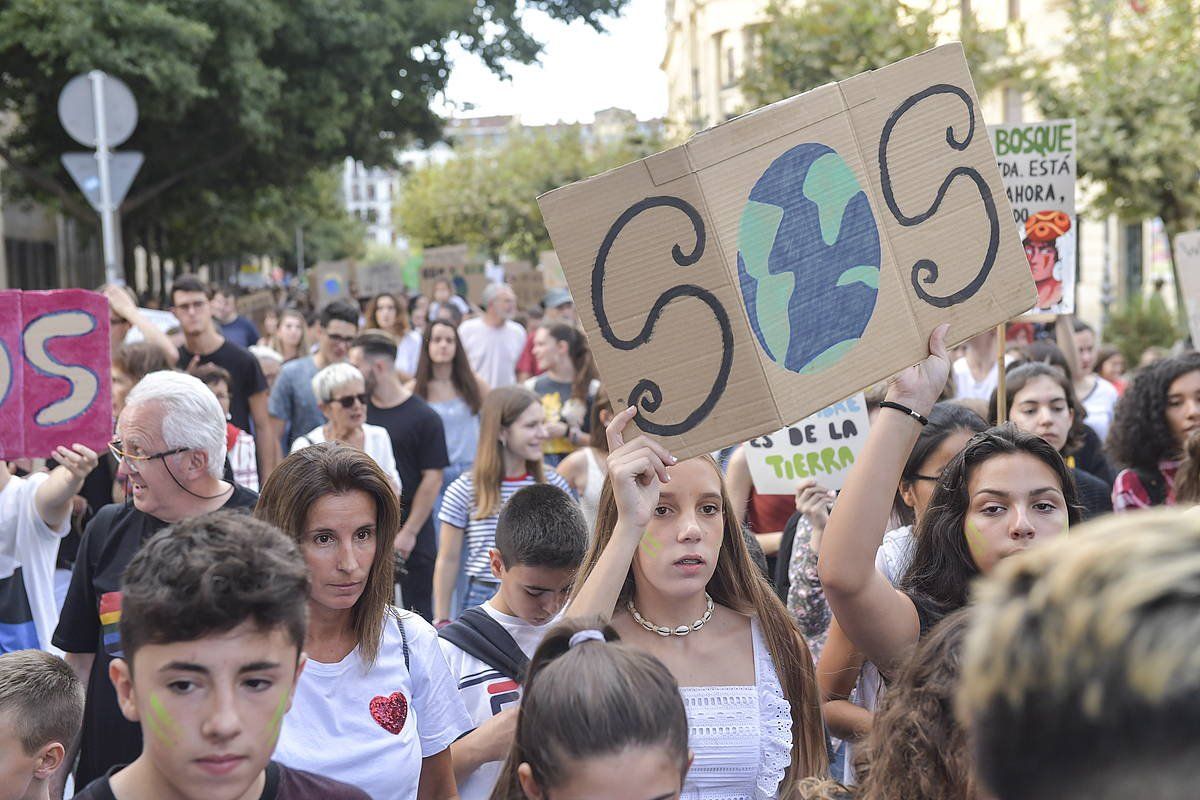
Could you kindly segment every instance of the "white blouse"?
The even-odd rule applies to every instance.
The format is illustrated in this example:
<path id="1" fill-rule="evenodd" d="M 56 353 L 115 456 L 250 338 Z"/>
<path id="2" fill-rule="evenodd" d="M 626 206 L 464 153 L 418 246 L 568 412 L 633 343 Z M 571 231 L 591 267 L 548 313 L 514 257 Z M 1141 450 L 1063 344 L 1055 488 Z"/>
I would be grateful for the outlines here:
<path id="1" fill-rule="evenodd" d="M 791 761 L 791 712 L 756 618 L 751 620 L 755 670 L 755 685 L 680 687 L 688 722 L 689 745 L 695 755 L 686 779 L 681 800 L 777 800 L 779 785 Z"/>
<path id="2" fill-rule="evenodd" d="M 364 434 L 364 444 L 363 451 L 373 459 L 382 470 L 394 483 L 397 494 L 401 494 L 402 486 L 397 468 L 390 435 L 386 429 L 380 426 L 364 423 L 362 427 Z M 294 453 L 309 446 L 325 442 L 324 426 L 322 425 L 295 439 L 289 452 Z"/>

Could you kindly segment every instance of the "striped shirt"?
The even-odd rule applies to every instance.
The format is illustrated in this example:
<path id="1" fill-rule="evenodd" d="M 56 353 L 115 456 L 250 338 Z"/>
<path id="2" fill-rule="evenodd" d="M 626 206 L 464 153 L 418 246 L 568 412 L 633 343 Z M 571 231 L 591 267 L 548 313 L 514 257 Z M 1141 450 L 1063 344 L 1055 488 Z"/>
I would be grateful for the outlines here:
<path id="1" fill-rule="evenodd" d="M 494 546 L 496 524 L 500 512 L 483 519 L 471 519 L 476 506 L 476 501 L 471 472 L 467 472 L 452 482 L 445 492 L 439 516 L 439 521 L 464 530 L 464 545 L 466 556 L 463 573 L 468 576 L 491 577 L 488 554 L 489 549 Z M 527 474 L 518 478 L 502 480 L 500 490 L 501 509 L 515 492 L 537 482 L 533 476 Z M 561 489 L 573 497 L 575 496 L 568 483 L 552 469 L 545 469 L 545 482 Z"/>

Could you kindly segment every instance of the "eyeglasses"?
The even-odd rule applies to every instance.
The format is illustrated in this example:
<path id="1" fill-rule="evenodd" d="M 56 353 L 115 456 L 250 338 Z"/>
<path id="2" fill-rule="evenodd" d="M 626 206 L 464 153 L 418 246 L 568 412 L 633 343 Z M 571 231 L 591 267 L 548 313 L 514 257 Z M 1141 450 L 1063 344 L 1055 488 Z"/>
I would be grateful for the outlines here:
<path id="1" fill-rule="evenodd" d="M 136 471 L 138 463 L 142 463 L 186 452 L 194 448 L 186 447 L 181 447 L 155 454 L 145 455 L 130 454 L 124 450 L 124 443 L 120 440 L 113 440 L 108 445 L 110 452 L 118 462 L 123 462 Z"/>
<path id="2" fill-rule="evenodd" d="M 326 337 L 333 343 L 338 344 L 349 345 L 353 342 L 355 337 L 329 333 L 325 333 Z"/>
<path id="3" fill-rule="evenodd" d="M 344 409 L 351 409 L 356 402 L 366 407 L 369 399 L 369 394 L 355 394 L 337 398 L 332 398 L 330 402 L 339 403 Z"/>

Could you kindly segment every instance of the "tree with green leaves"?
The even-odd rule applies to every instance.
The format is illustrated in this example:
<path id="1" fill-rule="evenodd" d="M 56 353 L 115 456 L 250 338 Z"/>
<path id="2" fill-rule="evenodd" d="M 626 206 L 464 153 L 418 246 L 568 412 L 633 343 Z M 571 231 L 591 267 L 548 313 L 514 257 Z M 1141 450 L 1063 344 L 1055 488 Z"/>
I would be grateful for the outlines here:
<path id="1" fill-rule="evenodd" d="M 536 262 L 538 252 L 552 247 L 536 202 L 537 195 L 647 155 L 660 148 L 658 140 L 632 137 L 592 150 L 585 147 L 577 127 L 554 133 L 515 133 L 507 142 L 495 149 L 460 149 L 445 163 L 432 163 L 413 170 L 405 179 L 397 214 L 401 231 L 416 244 L 426 247 L 464 243 L 482 248 L 497 260 L 503 254 Z"/>
<path id="2" fill-rule="evenodd" d="M 579 19 L 598 29 L 604 15 L 617 13 L 627 0 L 527 0 L 523 3 L 476 0 L 191 0 L 8 0 L 0 6 L 0 111 L 14 122 L 0 136 L 0 155 L 18 184 L 8 188 L 53 201 L 64 211 L 92 223 L 95 219 L 58 160 L 62 152 L 82 149 L 65 134 L 57 118 L 57 96 L 71 76 L 99 68 L 128 83 L 140 105 L 140 126 L 122 149 L 144 151 L 147 161 L 121 208 L 126 231 L 158 229 L 171 257 L 222 256 L 217 235 L 207 247 L 187 241 L 198 230 L 212 232 L 227 222 L 231 206 L 211 199 L 244 198 L 243 211 L 254 206 L 253 194 L 275 188 L 287 197 L 311 185 L 312 173 L 352 156 L 370 164 L 393 163 L 393 152 L 411 140 L 431 141 L 440 129 L 429 102 L 445 88 L 451 66 L 447 47 L 452 41 L 500 72 L 508 61 L 531 62 L 541 45 L 522 27 L 521 11 L 535 7 L 564 22 Z"/>
<path id="3" fill-rule="evenodd" d="M 1048 118 L 1076 118 L 1078 173 L 1098 190 L 1088 199 L 1094 210 L 1130 221 L 1160 217 L 1172 244 L 1176 235 L 1200 226 L 1200 31 L 1195 23 L 1200 16 L 1198 0 L 1161 0 L 1139 4 L 1109 0 L 1070 0 L 1064 4 L 1069 23 L 1062 36 L 1062 53 L 1034 84 L 1037 103 Z"/>
<path id="4" fill-rule="evenodd" d="M 931 8 L 914 6 L 899 0 L 809 0 L 803 3 L 770 0 L 755 57 L 745 72 L 741 85 L 749 110 L 870 70 L 876 69 L 931 48 L 938 44 L 935 27 L 941 15 Z M 982 94 L 1019 69 L 1008 57 L 1005 31 L 981 31 L 970 14 L 961 21 L 960 34 L 978 93 Z"/>

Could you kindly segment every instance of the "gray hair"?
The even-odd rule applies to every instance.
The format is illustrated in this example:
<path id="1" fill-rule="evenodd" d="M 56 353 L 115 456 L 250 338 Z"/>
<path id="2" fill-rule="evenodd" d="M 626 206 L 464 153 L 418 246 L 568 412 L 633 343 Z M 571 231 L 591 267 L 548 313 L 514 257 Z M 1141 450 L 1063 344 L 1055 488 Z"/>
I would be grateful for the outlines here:
<path id="1" fill-rule="evenodd" d="M 481 303 L 482 307 L 487 308 L 496 297 L 503 291 L 507 291 L 515 295 L 511 287 L 506 283 L 490 283 L 484 289 L 481 296 Z"/>
<path id="2" fill-rule="evenodd" d="M 323 368 L 312 379 L 311 386 L 318 403 L 325 404 L 331 401 L 336 390 L 352 382 L 357 381 L 365 383 L 365 379 L 361 371 L 349 363 L 341 362 Z"/>
<path id="3" fill-rule="evenodd" d="M 277 351 L 270 347 L 256 344 L 247 348 L 252 355 L 261 360 L 269 360 L 277 362 L 281 364 L 284 362 L 283 356 Z"/>
<path id="4" fill-rule="evenodd" d="M 207 470 L 211 476 L 220 479 L 223 474 L 226 455 L 226 417 L 216 397 L 197 377 L 181 372 L 164 370 L 150 373 L 135 385 L 127 397 L 126 409 L 149 402 L 157 402 L 161 407 L 161 430 L 166 447 L 203 450 L 208 456 Z"/>

